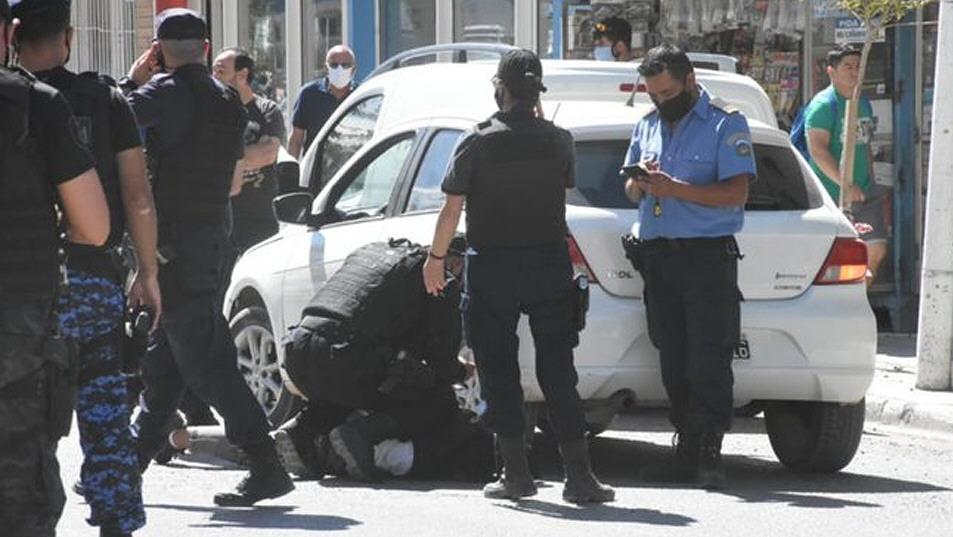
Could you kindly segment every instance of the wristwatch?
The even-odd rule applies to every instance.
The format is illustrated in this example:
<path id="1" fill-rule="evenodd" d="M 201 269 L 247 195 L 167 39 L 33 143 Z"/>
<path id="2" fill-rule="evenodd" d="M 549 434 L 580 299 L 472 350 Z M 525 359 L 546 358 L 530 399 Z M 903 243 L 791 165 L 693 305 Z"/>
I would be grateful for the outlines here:
<path id="1" fill-rule="evenodd" d="M 119 88 L 126 94 L 130 93 L 138 89 L 139 85 L 137 83 L 127 76 L 125 76 L 119 79 L 118 84 Z"/>

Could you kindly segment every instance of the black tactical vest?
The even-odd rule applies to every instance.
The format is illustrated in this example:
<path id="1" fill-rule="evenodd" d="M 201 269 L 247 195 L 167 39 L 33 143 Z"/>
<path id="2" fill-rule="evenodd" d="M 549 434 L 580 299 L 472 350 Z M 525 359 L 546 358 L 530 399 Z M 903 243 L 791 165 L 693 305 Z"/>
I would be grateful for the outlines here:
<path id="1" fill-rule="evenodd" d="M 54 296 L 61 276 L 61 240 L 55 203 L 56 197 L 53 187 L 44 179 L 45 167 L 37 152 L 36 142 L 29 128 L 30 95 L 35 79 L 27 73 L 0 68 L 0 145 L 0 301 L 15 296 Z"/>
<path id="2" fill-rule="evenodd" d="M 229 192 L 244 133 L 245 111 L 236 93 L 214 86 L 208 74 L 177 71 L 171 76 L 189 90 L 194 103 L 194 117 L 182 140 L 162 152 L 158 143 L 149 143 L 149 167 L 159 222 L 159 245 L 176 240 L 179 236 L 204 228 L 220 228 L 226 225 L 229 208 Z"/>
<path id="3" fill-rule="evenodd" d="M 125 229 L 125 216 L 118 174 L 115 149 L 113 145 L 110 105 L 112 85 L 108 79 L 92 71 L 69 77 L 71 83 L 66 87 L 54 86 L 64 94 L 70 104 L 77 122 L 81 140 L 94 155 L 96 164 L 95 168 L 103 186 L 110 213 L 110 235 L 106 246 L 116 246 L 120 241 Z"/>

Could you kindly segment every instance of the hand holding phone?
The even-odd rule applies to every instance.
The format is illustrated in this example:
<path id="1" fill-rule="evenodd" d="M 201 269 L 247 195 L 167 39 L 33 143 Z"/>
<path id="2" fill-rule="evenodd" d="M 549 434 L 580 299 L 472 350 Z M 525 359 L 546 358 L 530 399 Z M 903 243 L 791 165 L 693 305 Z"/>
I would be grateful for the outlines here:
<path id="1" fill-rule="evenodd" d="M 640 162 L 631 165 L 623 166 L 618 174 L 621 176 L 637 180 L 644 180 L 649 176 L 649 172 L 644 163 Z"/>

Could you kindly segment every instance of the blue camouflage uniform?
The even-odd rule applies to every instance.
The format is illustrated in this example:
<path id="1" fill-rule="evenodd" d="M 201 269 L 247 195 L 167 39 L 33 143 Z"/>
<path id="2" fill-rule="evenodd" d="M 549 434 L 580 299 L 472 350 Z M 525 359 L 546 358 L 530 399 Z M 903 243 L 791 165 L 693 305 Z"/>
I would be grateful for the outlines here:
<path id="1" fill-rule="evenodd" d="M 123 321 L 125 302 L 124 294 L 117 281 L 70 269 L 68 291 L 60 301 L 60 322 L 63 335 L 78 344 L 80 353 L 80 380 L 76 408 L 81 447 L 84 455 L 81 476 L 85 497 L 91 508 L 90 524 L 114 526 L 123 532 L 130 533 L 146 525 L 141 493 L 141 480 L 135 443 L 129 430 L 130 410 L 127 400 L 126 378 L 122 373 L 121 334 L 117 332 Z"/>
<path id="2" fill-rule="evenodd" d="M 740 292 L 737 286 L 737 263 L 740 255 L 733 235 L 741 230 L 744 222 L 743 206 L 711 207 L 673 198 L 658 199 L 646 193 L 640 203 L 640 269 L 645 285 L 644 295 L 650 339 L 659 350 L 663 382 L 672 404 L 670 419 L 680 433 L 722 434 L 730 428 L 733 403 L 732 354 L 740 338 Z M 656 162 L 662 171 L 682 181 L 697 185 L 712 184 L 742 175 L 755 175 L 755 164 L 749 128 L 745 117 L 732 107 L 699 86 L 700 94 L 696 104 L 673 128 L 661 119 L 657 111 L 650 112 L 635 126 L 625 163 Z"/>

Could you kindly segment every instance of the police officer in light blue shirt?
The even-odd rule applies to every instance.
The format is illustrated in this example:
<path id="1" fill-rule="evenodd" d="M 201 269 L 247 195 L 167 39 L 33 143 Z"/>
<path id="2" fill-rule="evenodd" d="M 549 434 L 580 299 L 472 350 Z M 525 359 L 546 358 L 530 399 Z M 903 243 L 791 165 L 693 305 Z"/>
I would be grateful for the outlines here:
<path id="1" fill-rule="evenodd" d="M 730 428 L 733 404 L 731 359 L 740 337 L 740 293 L 737 287 L 737 260 L 741 258 L 733 235 L 742 229 L 749 182 L 755 177 L 755 163 L 748 125 L 744 116 L 697 84 L 691 63 L 684 52 L 673 46 L 663 45 L 650 50 L 639 69 L 656 108 L 636 124 L 625 161 L 626 193 L 641 206 L 638 236 L 631 253 L 645 282 L 644 298 L 651 341 L 659 349 L 663 381 L 672 405 L 670 418 L 678 434 L 675 455 L 665 467 L 648 469 L 643 474 L 649 480 L 698 484 L 706 488 L 723 488 L 725 479 L 720 453 L 723 434 Z"/>

